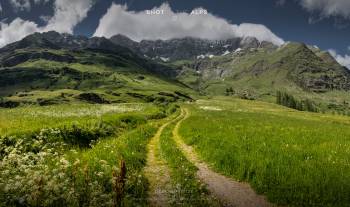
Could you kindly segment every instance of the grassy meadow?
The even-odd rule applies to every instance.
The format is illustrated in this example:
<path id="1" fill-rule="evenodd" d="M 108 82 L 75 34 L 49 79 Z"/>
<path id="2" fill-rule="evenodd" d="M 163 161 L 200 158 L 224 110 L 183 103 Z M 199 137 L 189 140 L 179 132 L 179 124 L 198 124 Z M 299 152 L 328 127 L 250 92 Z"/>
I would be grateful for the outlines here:
<path id="1" fill-rule="evenodd" d="M 0 60 L 0 207 L 41 207 L 150 206 L 155 199 L 164 200 L 171 206 L 218 206 L 232 200 L 237 201 L 237 195 L 255 204 L 247 192 L 240 187 L 232 187 L 228 178 L 249 183 L 257 193 L 267 196 L 270 202 L 281 206 L 350 207 L 350 105 L 349 86 L 350 74 L 327 53 L 300 43 L 290 43 L 277 48 L 262 44 L 257 48 L 250 48 L 212 57 L 173 61 L 169 55 L 169 62 L 150 57 L 144 58 L 128 49 L 115 45 L 106 39 L 94 38 L 90 40 L 51 33 L 35 34 L 1 49 Z M 192 146 L 200 159 L 210 166 L 201 177 L 202 167 L 186 154 L 177 132 L 178 126 L 185 143 Z M 187 38 L 184 45 L 177 39 L 174 55 L 184 46 L 187 48 L 192 40 Z M 214 179 L 216 172 L 223 174 L 222 179 Z M 224 190 L 213 187 L 209 183 L 219 184 Z M 163 51 L 161 43 L 154 52 Z M 184 56 L 193 54 L 189 49 Z"/>
<path id="2" fill-rule="evenodd" d="M 73 125 L 74 123 L 87 124 L 93 124 L 105 119 L 111 119 L 117 115 L 126 114 L 124 113 L 146 115 L 158 112 L 158 108 L 150 104 L 129 103 L 121 104 L 99 104 L 101 105 L 85 104 L 67 104 L 44 106 L 28 106 L 11 109 L 0 108 L 0 135 L 25 134 L 47 127 L 57 127 L 67 125 Z"/>
<path id="3" fill-rule="evenodd" d="M 182 125 L 180 132 L 187 144 L 193 145 L 202 158 L 209 163 L 218 171 L 226 175 L 239 180 L 249 182 L 257 192 L 267 195 L 268 199 L 272 202 L 283 205 L 298 206 L 349 206 L 350 200 L 350 119 L 346 117 L 296 111 L 269 103 L 236 99 L 221 98 L 213 100 L 203 100 L 188 106 L 192 114 Z"/>
<path id="4" fill-rule="evenodd" d="M 115 206 L 121 203 L 125 206 L 146 205 L 147 187 L 147 182 L 142 172 L 145 162 L 147 143 L 162 122 L 160 118 L 166 117 L 171 108 L 161 107 L 155 105 L 135 103 L 131 104 L 93 105 L 86 104 L 72 105 L 54 105 L 45 107 L 31 106 L 12 109 L 1 109 L 0 140 L 0 206 Z"/>
<path id="5" fill-rule="evenodd" d="M 180 149 L 178 148 L 176 143 L 173 138 L 173 134 L 172 133 L 175 127 L 176 123 L 173 123 L 165 128 L 160 138 L 160 142 L 159 151 L 160 157 L 166 161 L 170 169 L 172 189 L 168 196 L 172 206 L 217 206 L 214 200 L 210 198 L 207 189 L 206 191 L 206 186 L 197 180 L 196 174 L 198 169 L 194 165 L 194 164 L 187 160 Z"/>
<path id="6" fill-rule="evenodd" d="M 147 154 L 147 145 L 159 127 L 179 115 L 179 108 L 173 104 L 161 105 L 147 103 L 91 104 L 75 102 L 75 103 L 45 106 L 28 105 L 11 109 L 0 109 L 0 206 L 148 206 L 149 181 L 144 172 Z M 186 143 L 194 147 L 199 156 L 216 171 L 240 181 L 247 182 L 259 193 L 266 195 L 271 202 L 285 206 L 350 206 L 350 118 L 346 116 L 298 111 L 271 103 L 238 99 L 227 97 L 217 97 L 213 99 L 205 99 L 190 103 L 181 103 L 182 107 L 189 109 L 190 115 L 181 125 L 180 134 Z M 205 185 L 197 179 L 197 168 L 188 160 L 177 146 L 173 136 L 173 130 L 179 118 L 164 128 L 160 137 L 157 156 L 165 161 L 170 173 L 172 189 L 168 196 L 171 206 L 218 206 L 217 202 L 210 197 Z"/>

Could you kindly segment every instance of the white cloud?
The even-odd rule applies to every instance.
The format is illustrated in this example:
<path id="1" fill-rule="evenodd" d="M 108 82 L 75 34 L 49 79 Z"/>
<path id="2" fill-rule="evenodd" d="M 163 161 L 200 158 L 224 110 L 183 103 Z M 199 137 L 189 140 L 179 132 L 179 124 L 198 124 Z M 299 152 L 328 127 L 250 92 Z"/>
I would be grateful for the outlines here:
<path id="1" fill-rule="evenodd" d="M 40 17 L 40 18 L 43 22 L 48 23 L 52 17 L 50 16 L 43 15 L 41 16 Z"/>
<path id="2" fill-rule="evenodd" d="M 320 13 L 320 16 L 323 17 L 340 16 L 344 18 L 350 19 L 350 0 L 299 0 L 301 5 L 307 10 L 310 12 L 316 12 Z"/>
<path id="3" fill-rule="evenodd" d="M 339 54 L 337 54 L 336 50 L 332 49 L 331 49 L 329 50 L 328 50 L 331 55 L 336 59 L 338 63 L 348 68 L 349 70 L 350 68 L 350 55 L 347 54 L 343 56 Z"/>
<path id="4" fill-rule="evenodd" d="M 5 24 L 7 23 L 0 22 L 1 31 L 0 32 L 0 46 L 3 46 L 7 44 L 18 40 L 21 39 L 30 34 L 38 31 L 38 25 L 34 23 L 29 21 L 25 21 L 19 18 L 14 19 L 10 24 Z"/>
<path id="5" fill-rule="evenodd" d="M 153 9 L 164 10 L 164 15 L 150 15 L 143 11 L 138 12 L 132 11 L 128 11 L 126 6 L 112 4 L 105 15 L 100 20 L 100 22 L 94 36 L 104 36 L 108 38 L 116 34 L 123 34 L 137 41 L 144 39 L 166 39 L 186 37 L 195 37 L 207 39 L 225 39 L 233 37 L 240 37 L 251 36 L 255 37 L 261 41 L 265 40 L 280 45 L 284 43 L 284 41 L 271 32 L 268 28 L 263 25 L 245 23 L 240 25 L 230 24 L 227 20 L 213 15 L 209 13 L 205 15 L 192 15 L 188 13 L 174 13 L 168 4 L 164 4 L 159 7 Z M 201 8 L 196 9 L 200 10 Z"/>
<path id="6" fill-rule="evenodd" d="M 284 41 L 273 33 L 265 26 L 260 24 L 243 23 L 239 25 L 233 25 L 234 31 L 237 37 L 244 37 L 249 36 L 257 38 L 260 41 L 268 41 L 273 43 L 277 45 L 281 45 L 284 44 Z"/>
<path id="7" fill-rule="evenodd" d="M 46 26 L 39 27 L 36 23 L 18 18 L 9 23 L 0 22 L 0 48 L 8 44 L 19 40 L 30 34 L 37 32 L 44 32 L 52 30 L 63 33 L 73 33 L 74 27 L 86 17 L 88 12 L 93 4 L 93 0 L 56 0 L 54 4 L 54 14 L 48 21 Z M 43 1 L 48 1 L 46 0 L 40 0 Z"/>
<path id="8" fill-rule="evenodd" d="M 48 22 L 48 24 L 45 29 L 47 31 L 54 30 L 58 32 L 65 33 L 72 33 L 75 26 L 76 25 L 80 22 L 86 17 L 88 12 L 92 6 L 93 4 L 92 0 L 56 0 L 54 5 L 55 9 L 54 15 Z"/>

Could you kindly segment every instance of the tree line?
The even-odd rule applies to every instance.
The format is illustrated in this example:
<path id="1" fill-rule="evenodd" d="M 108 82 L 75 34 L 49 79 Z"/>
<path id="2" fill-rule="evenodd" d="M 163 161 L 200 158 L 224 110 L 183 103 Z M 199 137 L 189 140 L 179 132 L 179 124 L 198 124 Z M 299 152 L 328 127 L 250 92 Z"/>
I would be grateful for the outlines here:
<path id="1" fill-rule="evenodd" d="M 276 103 L 280 105 L 281 105 L 298 110 L 302 111 L 319 112 L 319 110 L 315 103 L 309 99 L 307 99 L 301 100 L 296 98 L 290 94 L 281 91 L 277 91 L 276 98 Z"/>

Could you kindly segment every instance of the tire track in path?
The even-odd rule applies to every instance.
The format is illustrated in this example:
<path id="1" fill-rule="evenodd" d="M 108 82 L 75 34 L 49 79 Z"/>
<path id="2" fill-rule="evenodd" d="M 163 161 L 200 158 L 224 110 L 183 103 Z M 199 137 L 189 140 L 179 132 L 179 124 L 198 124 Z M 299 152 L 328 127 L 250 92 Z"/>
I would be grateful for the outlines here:
<path id="1" fill-rule="evenodd" d="M 146 166 L 145 167 L 144 172 L 149 182 L 149 194 L 148 199 L 150 206 L 161 207 L 165 206 L 169 206 L 169 201 L 168 196 L 170 191 L 172 190 L 170 174 L 170 171 L 165 161 L 160 158 L 158 153 L 159 149 L 159 140 L 162 133 L 165 128 L 169 125 L 179 120 L 181 116 L 181 114 L 175 118 L 167 122 L 160 127 L 154 136 L 150 141 L 147 147 L 148 151 L 147 156 Z"/>
<path id="2" fill-rule="evenodd" d="M 174 139 L 178 146 L 183 152 L 187 159 L 193 163 L 198 169 L 197 175 L 200 180 L 207 185 L 208 191 L 220 201 L 223 206 L 234 207 L 265 207 L 276 206 L 268 202 L 264 196 L 256 194 L 256 192 L 252 189 L 248 183 L 237 182 L 232 179 L 215 172 L 204 162 L 201 160 L 199 158 L 191 146 L 186 145 L 179 134 L 179 129 L 183 121 L 189 117 L 189 112 L 186 108 L 181 110 L 181 114 L 182 119 L 177 123 L 173 131 L 173 135 Z"/>

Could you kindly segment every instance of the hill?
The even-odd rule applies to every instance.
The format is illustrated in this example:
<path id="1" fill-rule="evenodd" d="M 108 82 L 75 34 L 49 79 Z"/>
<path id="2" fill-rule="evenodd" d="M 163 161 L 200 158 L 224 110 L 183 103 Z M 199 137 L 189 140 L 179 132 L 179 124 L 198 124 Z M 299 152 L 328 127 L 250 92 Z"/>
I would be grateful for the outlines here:
<path id="1" fill-rule="evenodd" d="M 193 91 L 171 77 L 176 77 L 176 71 L 164 65 L 140 57 L 127 48 L 116 45 L 104 38 L 89 38 L 53 32 L 41 33 L 36 33 L 0 49 L 0 94 L 3 98 L 2 105 L 11 107 L 20 104 L 49 104 L 74 101 L 84 101 L 101 103 L 118 102 L 126 102 L 134 100 L 145 101 L 152 101 L 158 99 L 181 99 L 175 92 L 182 94 L 193 93 Z"/>
<path id="2" fill-rule="evenodd" d="M 178 71 L 176 79 L 201 93 L 214 96 L 219 95 L 227 95 L 250 99 L 258 99 L 276 103 L 276 93 L 280 91 L 295 96 L 296 100 L 311 102 L 321 111 L 337 111 L 343 113 L 348 113 L 350 100 L 347 94 L 349 90 L 350 71 L 342 66 L 327 52 L 302 43 L 287 43 L 279 47 L 268 42 L 260 42 L 256 39 L 251 37 L 243 38 L 236 38 L 218 41 L 190 38 L 166 40 L 144 40 L 140 42 L 135 42 L 122 35 L 116 35 L 110 39 L 117 45 L 127 47 L 136 53 L 148 59 L 157 61 L 162 64 L 173 68 Z"/>
<path id="3" fill-rule="evenodd" d="M 350 88 L 350 73 L 348 69 L 338 64 L 330 54 L 317 48 L 301 43 L 287 43 L 279 47 L 268 42 L 259 42 L 256 38 L 249 37 L 215 41 L 195 38 L 188 38 L 165 40 L 144 40 L 140 42 L 136 42 L 123 35 L 116 35 L 109 39 L 96 37 L 89 38 L 54 32 L 34 34 L 0 49 L 0 95 L 11 101 L 34 102 L 47 96 L 53 96 L 57 98 L 57 94 L 63 94 L 66 101 L 77 100 L 66 97 L 65 92 L 70 97 L 76 97 L 82 92 L 97 92 L 101 99 L 113 101 L 128 101 L 142 98 L 148 101 L 148 96 L 171 93 L 169 97 L 179 97 L 173 92 L 177 91 L 183 94 L 201 94 L 213 96 L 224 95 L 275 102 L 277 92 L 281 91 L 295 97 L 296 100 L 312 102 L 319 111 L 335 111 L 345 113 L 349 111 L 350 98 L 347 94 Z M 109 94 L 118 94 L 122 96 L 114 96 Z"/>
<path id="4" fill-rule="evenodd" d="M 183 72 L 178 79 L 198 90 L 210 94 L 221 94 L 232 95 L 250 99 L 259 99 L 274 102 L 276 91 L 284 91 L 293 95 L 301 99 L 311 99 L 315 101 L 317 105 L 326 110 L 330 110 L 342 108 L 348 108 L 349 97 L 347 93 L 349 90 L 350 73 L 348 69 L 337 63 L 329 53 L 317 50 L 313 51 L 309 46 L 301 43 L 289 43 L 276 49 L 256 48 L 238 50 L 224 55 L 205 58 L 187 61 L 177 61 L 172 64 L 177 68 L 181 68 Z"/>
<path id="5" fill-rule="evenodd" d="M 349 149 L 350 143 L 350 116 L 330 114 L 330 111 L 349 115 L 349 71 L 337 63 L 329 53 L 301 43 L 289 43 L 279 47 L 267 42 L 260 42 L 253 38 L 234 39 L 223 41 L 213 41 L 191 38 L 135 42 L 124 36 L 117 36 L 111 39 L 93 38 L 48 32 L 34 34 L 0 49 L 0 206 L 152 206 L 159 202 L 161 206 L 317 206 L 345 206 L 349 203 L 350 181 Z M 324 112 L 328 114 L 310 112 Z"/>
<path id="6" fill-rule="evenodd" d="M 327 52 L 302 43 L 287 43 L 279 47 L 268 42 L 260 42 L 256 39 L 251 37 L 243 38 L 235 38 L 226 40 L 216 41 L 192 38 L 187 38 L 167 40 L 144 40 L 140 42 L 136 42 L 122 35 L 117 35 L 109 39 L 114 43 L 128 48 L 147 59 L 153 60 L 178 70 L 176 79 L 203 94 L 215 96 L 220 95 L 227 95 L 250 99 L 258 99 L 276 103 L 276 92 L 281 91 L 292 95 L 301 101 L 312 101 L 316 108 L 323 111 L 340 111 L 345 114 L 349 109 L 350 98 L 347 93 L 350 88 L 350 73 L 348 69 L 342 66 Z"/>

